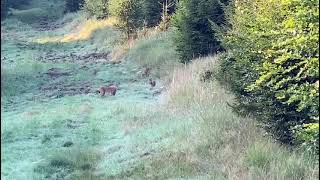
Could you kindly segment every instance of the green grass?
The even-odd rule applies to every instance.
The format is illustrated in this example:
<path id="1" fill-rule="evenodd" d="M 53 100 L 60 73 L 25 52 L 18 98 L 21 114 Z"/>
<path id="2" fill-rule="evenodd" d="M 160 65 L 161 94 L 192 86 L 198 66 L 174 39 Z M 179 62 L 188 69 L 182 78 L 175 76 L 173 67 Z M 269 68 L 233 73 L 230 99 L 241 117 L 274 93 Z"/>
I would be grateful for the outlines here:
<path id="1" fill-rule="evenodd" d="M 70 150 L 61 150 L 52 154 L 48 160 L 39 164 L 34 170 L 36 172 L 43 175 L 40 179 L 60 179 L 58 178 L 65 179 L 99 179 L 99 176 L 95 175 L 93 171 L 99 161 L 99 155 L 97 150 L 91 149 L 93 150 L 85 149 L 73 148 Z"/>
<path id="2" fill-rule="evenodd" d="M 17 19 L 11 18 L 3 22 L 2 37 L 1 58 L 6 57 L 2 62 L 1 131 L 1 179 L 87 179 L 97 180 L 104 179 L 279 179 L 318 179 L 317 166 L 313 156 L 296 151 L 292 151 L 263 136 L 263 131 L 257 127 L 255 119 L 237 116 L 225 102 L 233 102 L 233 96 L 227 92 L 215 81 L 201 82 L 204 72 L 217 68 L 216 57 L 205 58 L 186 66 L 177 64 L 176 54 L 170 42 L 171 32 L 165 32 L 136 40 L 121 60 L 121 64 L 114 64 L 102 60 L 95 62 L 75 61 L 68 55 L 73 54 L 80 56 L 95 52 L 112 52 L 119 42 L 120 33 L 111 27 L 98 30 L 88 39 L 63 43 L 52 43 L 38 44 L 34 40 L 47 37 L 61 36 L 73 32 L 74 27 L 81 27 L 84 18 L 81 13 L 67 14 L 63 19 L 58 20 L 59 28 L 49 31 L 39 32 L 37 28 Z M 116 96 L 101 97 L 94 93 L 94 89 L 112 82 L 119 82 L 119 90 Z M 151 91 L 146 78 L 140 77 L 144 64 L 153 68 L 152 77 L 156 77 L 157 87 Z M 58 68 L 62 71 L 71 73 L 57 78 L 52 78 L 46 74 L 50 68 Z M 153 92 L 165 84 L 167 89 L 159 96 L 152 96 Z M 88 84 L 91 88 L 88 95 L 78 90 Z M 60 57 L 55 61 L 48 60 L 52 56 Z M 39 57 L 46 54 L 50 55 L 39 61 Z M 38 87 L 50 89 L 44 90 Z"/>
<path id="3" fill-rule="evenodd" d="M 153 75 L 159 78 L 164 77 L 170 74 L 173 70 L 175 66 L 178 66 L 177 58 L 178 58 L 171 40 L 172 34 L 174 32 L 168 31 L 170 32 L 161 32 L 151 36 L 147 37 L 142 37 L 137 41 L 133 42 L 133 46 L 129 50 L 126 56 L 126 60 L 131 61 L 140 65 L 153 68 Z"/>

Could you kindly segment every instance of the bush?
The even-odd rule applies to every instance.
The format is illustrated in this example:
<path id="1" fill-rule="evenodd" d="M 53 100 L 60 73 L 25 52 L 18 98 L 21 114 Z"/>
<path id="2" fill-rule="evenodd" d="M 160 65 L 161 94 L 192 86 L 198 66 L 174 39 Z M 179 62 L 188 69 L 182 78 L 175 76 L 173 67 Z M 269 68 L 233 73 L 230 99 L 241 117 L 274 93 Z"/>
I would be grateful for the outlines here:
<path id="1" fill-rule="evenodd" d="M 125 32 L 128 38 L 133 34 L 137 32 L 137 30 L 141 28 L 143 26 L 142 11 L 141 5 L 141 1 L 137 0 L 110 0 L 109 2 L 109 6 L 108 8 L 110 15 L 115 17 L 118 19 L 118 23 L 115 25 L 124 32 Z"/>
<path id="2" fill-rule="evenodd" d="M 85 6 L 84 4 L 85 9 L 91 16 L 95 16 L 97 18 L 103 18 L 107 17 L 108 13 L 108 0 L 85 0 Z"/>
<path id="3" fill-rule="evenodd" d="M 174 40 L 176 47 L 176 49 L 180 56 L 181 62 L 187 62 L 195 58 L 207 55 L 222 50 L 221 46 L 219 41 L 215 38 L 214 33 L 210 26 L 210 20 L 218 25 L 223 24 L 225 20 L 222 5 L 219 0 L 185 0 L 180 2 L 178 9 L 173 17 L 173 25 L 176 31 L 176 36 Z"/>
<path id="4" fill-rule="evenodd" d="M 280 139 L 286 142 L 291 142 L 292 138 L 292 132 L 290 129 L 295 126 L 311 123 L 319 123 L 313 120 L 319 118 L 319 72 L 318 68 L 319 64 L 318 34 L 319 26 L 318 18 L 320 13 L 316 1 L 293 0 L 281 1 L 266 0 L 268 1 L 251 0 L 244 2 L 237 1 L 231 6 L 234 12 L 230 16 L 229 22 L 232 28 L 226 34 L 221 31 L 223 46 L 228 49 L 230 53 L 224 56 L 221 61 L 221 71 L 224 77 L 228 79 L 231 89 L 237 94 L 241 108 L 254 113 L 267 119 L 266 123 L 267 127 L 274 131 Z"/>
<path id="5" fill-rule="evenodd" d="M 69 12 L 74 12 L 79 10 L 82 6 L 84 2 L 84 0 L 66 0 L 66 11 Z"/>
<path id="6" fill-rule="evenodd" d="M 297 143 L 301 145 L 302 148 L 310 152 L 319 152 L 319 123 L 309 123 L 311 124 L 306 124 L 297 126 L 293 128 L 295 139 Z"/>

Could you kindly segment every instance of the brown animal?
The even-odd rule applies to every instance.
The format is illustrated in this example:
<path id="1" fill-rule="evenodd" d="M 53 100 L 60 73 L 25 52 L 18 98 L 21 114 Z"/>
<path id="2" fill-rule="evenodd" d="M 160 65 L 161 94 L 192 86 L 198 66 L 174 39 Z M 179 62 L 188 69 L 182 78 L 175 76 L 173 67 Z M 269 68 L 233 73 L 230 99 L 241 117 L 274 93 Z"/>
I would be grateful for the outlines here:
<path id="1" fill-rule="evenodd" d="M 149 85 L 150 83 L 151 87 L 155 87 L 156 83 L 155 81 L 150 78 L 149 81 Z"/>
<path id="2" fill-rule="evenodd" d="M 151 72 L 151 68 L 147 67 L 144 69 L 143 76 L 144 77 L 148 77 L 149 76 Z"/>
<path id="3" fill-rule="evenodd" d="M 109 93 L 113 96 L 114 96 L 116 95 L 117 87 L 116 87 L 112 84 L 106 87 L 103 87 L 105 86 L 99 88 L 96 92 L 100 94 L 102 96 L 106 95 L 105 94 L 105 93 Z"/>

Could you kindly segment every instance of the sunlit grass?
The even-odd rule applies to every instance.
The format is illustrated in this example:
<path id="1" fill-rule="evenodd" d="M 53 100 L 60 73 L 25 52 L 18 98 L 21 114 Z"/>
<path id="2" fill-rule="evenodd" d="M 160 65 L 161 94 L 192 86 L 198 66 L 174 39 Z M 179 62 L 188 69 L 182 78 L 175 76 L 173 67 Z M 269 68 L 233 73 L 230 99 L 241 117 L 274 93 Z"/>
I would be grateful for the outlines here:
<path id="1" fill-rule="evenodd" d="M 85 21 L 78 26 L 74 32 L 69 33 L 62 36 L 48 37 L 44 37 L 36 40 L 37 43 L 42 44 L 51 43 L 55 43 L 59 42 L 64 43 L 69 42 L 82 40 L 86 40 L 92 37 L 92 35 L 95 31 L 108 27 L 112 27 L 116 22 L 115 18 L 111 18 L 103 19 L 104 20 L 89 19 Z"/>

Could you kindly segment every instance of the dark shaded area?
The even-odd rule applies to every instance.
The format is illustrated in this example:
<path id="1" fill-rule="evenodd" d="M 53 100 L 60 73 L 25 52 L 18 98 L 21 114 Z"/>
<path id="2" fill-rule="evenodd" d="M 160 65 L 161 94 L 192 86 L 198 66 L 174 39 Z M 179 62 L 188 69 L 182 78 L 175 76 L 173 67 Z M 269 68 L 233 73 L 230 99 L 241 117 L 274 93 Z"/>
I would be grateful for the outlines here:
<path id="1" fill-rule="evenodd" d="M 180 61 L 183 63 L 189 62 L 193 59 L 206 56 L 210 54 L 214 54 L 218 52 L 225 51 L 221 44 L 219 40 L 215 37 L 215 32 L 212 28 L 212 23 L 218 26 L 222 26 L 226 22 L 223 6 L 219 0 L 191 0 L 189 1 L 180 1 L 180 7 L 174 15 L 172 21 L 173 25 L 176 29 L 176 34 L 174 38 L 174 42 L 177 51 L 180 57 Z"/>

